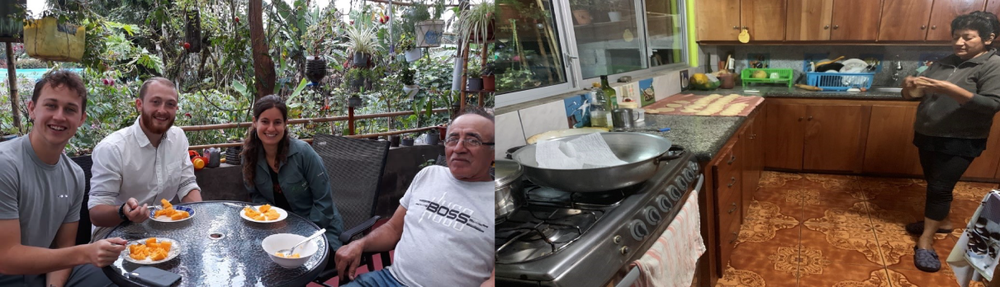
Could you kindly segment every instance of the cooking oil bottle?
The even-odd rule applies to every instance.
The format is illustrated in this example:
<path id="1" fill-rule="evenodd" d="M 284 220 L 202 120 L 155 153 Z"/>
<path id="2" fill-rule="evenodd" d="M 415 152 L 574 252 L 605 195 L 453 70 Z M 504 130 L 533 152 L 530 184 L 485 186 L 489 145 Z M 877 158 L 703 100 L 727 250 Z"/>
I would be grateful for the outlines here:
<path id="1" fill-rule="evenodd" d="M 600 83 L 594 82 L 588 94 L 589 94 L 591 103 L 590 107 L 591 127 L 610 128 L 609 123 L 610 123 L 611 113 L 606 108 L 607 101 L 604 92 L 602 91 Z"/>

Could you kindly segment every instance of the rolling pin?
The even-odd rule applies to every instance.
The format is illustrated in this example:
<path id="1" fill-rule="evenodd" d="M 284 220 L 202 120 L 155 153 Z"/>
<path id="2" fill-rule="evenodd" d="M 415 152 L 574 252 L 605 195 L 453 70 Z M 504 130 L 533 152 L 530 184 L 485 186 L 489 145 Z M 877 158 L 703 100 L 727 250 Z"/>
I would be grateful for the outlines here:
<path id="1" fill-rule="evenodd" d="M 795 87 L 806 90 L 813 91 L 822 91 L 822 88 L 821 88 L 814 86 L 802 84 L 795 84 Z"/>

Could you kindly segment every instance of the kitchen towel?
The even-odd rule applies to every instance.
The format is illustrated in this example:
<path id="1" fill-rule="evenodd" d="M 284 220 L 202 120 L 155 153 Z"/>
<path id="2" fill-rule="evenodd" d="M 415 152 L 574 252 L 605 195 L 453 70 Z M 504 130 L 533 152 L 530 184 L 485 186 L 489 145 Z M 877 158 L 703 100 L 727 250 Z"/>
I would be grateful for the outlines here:
<path id="1" fill-rule="evenodd" d="M 628 163 L 619 159 L 613 152 L 600 133 L 592 133 L 586 135 L 580 136 L 568 141 L 553 141 L 539 142 L 537 147 L 535 156 L 538 163 L 539 167 L 551 169 L 573 169 L 592 168 L 621 165 Z"/>
<path id="2" fill-rule="evenodd" d="M 630 265 L 640 267 L 640 277 L 631 285 L 635 287 L 661 287 L 691 286 L 696 270 L 698 260 L 706 250 L 701 233 L 700 219 L 698 201 L 698 190 L 693 190 L 681 209 L 665 231 L 642 257 Z"/>

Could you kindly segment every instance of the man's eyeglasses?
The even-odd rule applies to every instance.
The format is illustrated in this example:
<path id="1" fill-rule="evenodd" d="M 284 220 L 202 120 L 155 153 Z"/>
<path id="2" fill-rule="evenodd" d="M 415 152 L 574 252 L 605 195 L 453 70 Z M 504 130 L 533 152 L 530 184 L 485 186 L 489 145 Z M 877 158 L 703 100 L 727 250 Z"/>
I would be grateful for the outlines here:
<path id="1" fill-rule="evenodd" d="M 465 147 L 469 148 L 473 148 L 485 145 L 488 146 L 492 146 L 495 144 L 491 142 L 484 142 L 474 137 L 467 137 L 463 140 Z M 449 147 L 453 147 L 457 145 L 460 140 L 456 137 L 450 137 L 445 140 L 445 145 Z"/>

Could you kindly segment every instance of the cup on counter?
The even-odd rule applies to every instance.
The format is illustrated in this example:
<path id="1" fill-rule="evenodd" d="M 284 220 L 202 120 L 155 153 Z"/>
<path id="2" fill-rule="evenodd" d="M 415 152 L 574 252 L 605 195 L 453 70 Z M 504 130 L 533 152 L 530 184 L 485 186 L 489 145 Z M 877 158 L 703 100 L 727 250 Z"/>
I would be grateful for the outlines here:
<path id="1" fill-rule="evenodd" d="M 631 109 L 636 123 L 643 123 L 644 121 L 644 109 L 639 108 L 639 106 L 638 102 L 624 102 L 619 104 L 619 107 L 622 108 Z"/>

